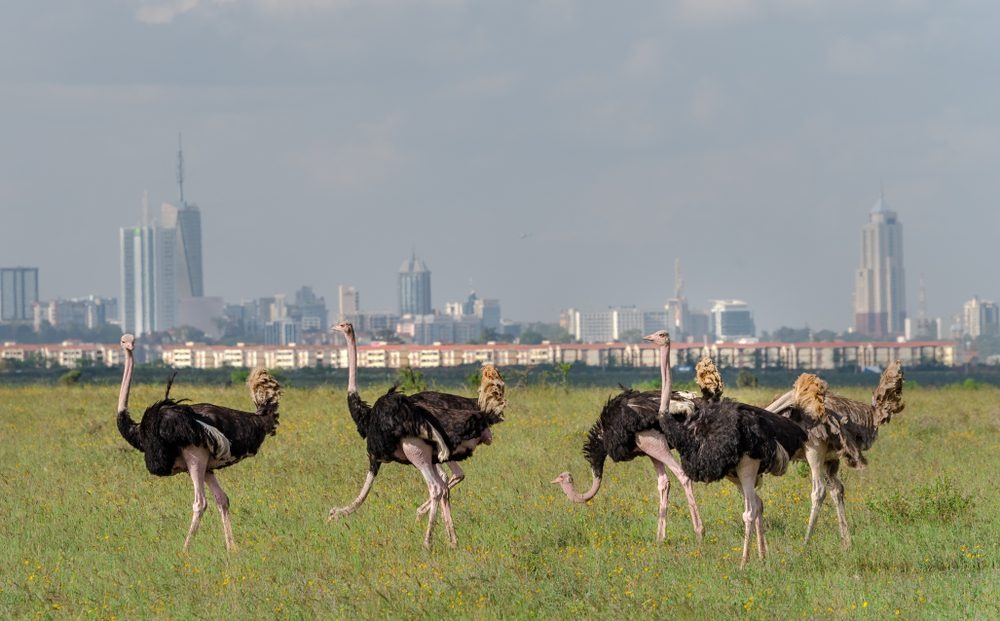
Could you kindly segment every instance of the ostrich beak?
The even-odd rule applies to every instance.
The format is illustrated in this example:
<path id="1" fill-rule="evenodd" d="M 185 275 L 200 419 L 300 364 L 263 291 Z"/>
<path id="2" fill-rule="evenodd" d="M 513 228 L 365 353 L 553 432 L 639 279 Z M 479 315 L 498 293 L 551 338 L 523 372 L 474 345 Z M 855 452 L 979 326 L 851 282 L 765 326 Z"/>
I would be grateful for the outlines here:
<path id="1" fill-rule="evenodd" d="M 562 481 L 561 477 L 557 477 L 551 481 L 549 482 L 552 484 L 560 484 Z"/>
<path id="2" fill-rule="evenodd" d="M 647 335 L 642 337 L 642 339 L 645 341 L 653 341 L 654 339 L 653 335 Z"/>

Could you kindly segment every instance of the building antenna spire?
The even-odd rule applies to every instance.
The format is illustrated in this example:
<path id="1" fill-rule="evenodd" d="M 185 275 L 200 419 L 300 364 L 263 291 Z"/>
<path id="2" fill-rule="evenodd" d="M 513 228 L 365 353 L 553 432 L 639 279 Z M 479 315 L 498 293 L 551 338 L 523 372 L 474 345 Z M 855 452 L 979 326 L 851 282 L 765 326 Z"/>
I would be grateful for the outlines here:
<path id="1" fill-rule="evenodd" d="M 681 301 L 683 294 L 683 289 L 684 283 L 681 268 L 680 257 L 675 258 L 675 285 L 674 298 Z"/>
<path id="2" fill-rule="evenodd" d="M 182 134 L 178 131 L 178 149 L 177 172 L 177 178 L 179 189 L 179 195 L 180 207 L 184 208 L 186 205 L 184 197 L 184 172 L 183 159 L 182 138 Z"/>

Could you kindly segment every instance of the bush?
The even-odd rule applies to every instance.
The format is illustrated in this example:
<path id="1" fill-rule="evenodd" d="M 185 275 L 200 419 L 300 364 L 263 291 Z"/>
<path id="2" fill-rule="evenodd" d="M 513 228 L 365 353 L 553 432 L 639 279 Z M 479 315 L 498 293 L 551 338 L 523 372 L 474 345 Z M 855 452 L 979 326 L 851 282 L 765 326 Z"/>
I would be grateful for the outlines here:
<path id="1" fill-rule="evenodd" d="M 66 386 L 71 386 L 79 383 L 82 373 L 79 369 L 73 369 L 68 371 L 59 377 L 58 380 L 59 385 Z"/>
<path id="2" fill-rule="evenodd" d="M 894 491 L 887 495 L 866 500 L 865 504 L 868 509 L 886 521 L 903 521 L 912 522 L 920 520 L 928 520 L 948 522 L 965 514 L 972 505 L 972 497 L 961 493 L 950 481 L 940 478 L 927 484 L 905 491 Z"/>
<path id="3" fill-rule="evenodd" d="M 245 384 L 249 376 L 249 370 L 245 369 L 238 369 L 234 370 L 230 373 L 229 384 L 236 386 Z"/>
<path id="4" fill-rule="evenodd" d="M 398 370 L 395 382 L 403 392 L 420 392 L 426 389 L 426 384 L 423 374 L 420 370 L 414 369 L 410 366 L 405 366 Z"/>
<path id="5" fill-rule="evenodd" d="M 740 388 L 754 388 L 758 387 L 759 381 L 756 375 L 746 369 L 740 369 L 740 370 L 737 376 L 736 385 Z"/>

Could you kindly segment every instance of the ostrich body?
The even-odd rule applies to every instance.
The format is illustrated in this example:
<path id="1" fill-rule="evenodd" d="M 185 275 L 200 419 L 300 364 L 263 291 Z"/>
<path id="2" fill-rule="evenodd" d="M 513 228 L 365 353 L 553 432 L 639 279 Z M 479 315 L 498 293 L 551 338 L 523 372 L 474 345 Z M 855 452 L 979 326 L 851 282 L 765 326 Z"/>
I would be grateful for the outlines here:
<path id="1" fill-rule="evenodd" d="M 267 436 L 275 434 L 278 423 L 278 406 L 281 390 L 277 382 L 262 368 L 255 369 L 247 379 L 256 412 L 245 412 L 207 403 L 189 404 L 171 399 L 169 393 L 173 378 L 168 383 L 165 397 L 148 407 L 138 424 L 131 417 L 128 410 L 128 399 L 134 365 L 134 336 L 126 333 L 120 341 L 125 354 L 125 364 L 118 405 L 117 424 L 120 433 L 129 444 L 143 453 L 147 470 L 155 476 L 169 476 L 183 472 L 190 474 L 194 489 L 193 515 L 183 550 L 188 549 L 198 529 L 207 504 L 204 492 L 205 483 L 209 485 L 221 515 L 227 551 L 235 548 L 229 512 L 230 503 L 215 474 L 215 470 L 228 467 L 256 454 Z"/>
<path id="2" fill-rule="evenodd" d="M 767 547 L 762 518 L 763 504 L 755 489 L 764 473 L 784 475 L 790 456 L 800 452 L 807 435 L 796 425 L 787 419 L 749 405 L 726 399 L 720 400 L 701 399 L 697 401 L 695 414 L 680 420 L 669 412 L 670 397 L 669 334 L 665 331 L 659 331 L 643 338 L 660 346 L 662 387 L 658 418 L 668 442 L 677 449 L 685 473 L 695 481 L 714 482 L 726 477 L 738 486 L 744 498 L 744 512 L 745 536 L 740 568 L 748 561 L 751 536 L 755 530 L 760 558 L 766 557 Z"/>
<path id="3" fill-rule="evenodd" d="M 644 455 L 650 458 L 656 471 L 659 502 L 656 542 L 665 540 L 667 507 L 669 499 L 670 481 L 666 473 L 667 468 L 675 475 L 685 492 L 696 538 L 701 541 L 704 529 L 694 496 L 692 482 L 671 452 L 671 447 L 661 430 L 658 420 L 659 393 L 654 391 L 640 392 L 622 387 L 622 392 L 608 400 L 595 424 L 591 427 L 583 447 L 583 453 L 591 468 L 592 484 L 590 489 L 582 495 L 575 490 L 572 475 L 568 472 L 561 473 L 551 482 L 559 485 L 570 500 L 582 504 L 595 497 L 601 486 L 605 461 L 609 457 L 616 462 L 625 462 Z M 694 411 L 694 394 L 676 393 L 678 398 L 671 404 L 673 415 L 685 416 Z M 669 382 L 663 390 L 670 391 Z"/>
<path id="4" fill-rule="evenodd" d="M 786 416 L 798 424 L 809 435 L 805 447 L 805 458 L 810 468 L 812 486 L 810 515 L 805 536 L 805 543 L 809 542 L 827 492 L 831 495 L 836 507 L 841 538 L 844 546 L 849 547 L 851 542 L 846 513 L 843 483 L 838 476 L 841 460 L 845 460 L 850 467 L 860 469 L 868 464 L 863 451 L 870 449 L 877 437 L 879 428 L 905 407 L 902 401 L 903 373 L 898 359 L 886 368 L 874 393 L 870 405 L 834 394 L 827 395 L 825 412 L 818 416 L 795 405 L 801 393 L 816 389 L 817 384 L 825 387 L 825 382 L 812 374 L 801 374 L 792 389 L 767 406 L 767 410 Z"/>
<path id="5" fill-rule="evenodd" d="M 471 456 L 478 445 L 492 443 L 490 426 L 502 421 L 505 405 L 503 380 L 492 365 L 483 365 L 479 399 L 431 391 L 426 391 L 409 396 L 400 393 L 393 387 L 370 407 L 359 395 L 357 385 L 357 345 L 353 327 L 350 322 L 342 322 L 332 328 L 346 336 L 348 347 L 348 407 L 359 434 L 367 441 L 369 468 L 365 481 L 357 497 L 348 506 L 331 508 L 328 519 L 338 519 L 350 514 L 363 504 L 383 463 L 394 462 L 413 465 L 420 470 L 428 486 L 429 498 L 417 511 L 418 516 L 430 511 L 423 545 L 430 548 L 430 541 L 437 510 L 440 505 L 451 546 L 457 542 L 450 510 L 450 489 L 464 479 L 464 473 L 456 463 Z M 453 475 L 450 480 L 446 480 L 441 464 L 447 464 Z"/>

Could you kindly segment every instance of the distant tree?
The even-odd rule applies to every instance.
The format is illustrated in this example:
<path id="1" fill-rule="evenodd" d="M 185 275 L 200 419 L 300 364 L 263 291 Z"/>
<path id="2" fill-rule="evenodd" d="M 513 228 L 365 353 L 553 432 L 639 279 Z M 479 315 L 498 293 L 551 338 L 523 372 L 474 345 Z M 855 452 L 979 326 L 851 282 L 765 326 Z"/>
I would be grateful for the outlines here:
<path id="1" fill-rule="evenodd" d="M 522 344 L 527 344 L 531 345 L 536 344 L 540 344 L 545 339 L 541 333 L 529 328 L 522 332 L 519 341 Z"/>
<path id="2" fill-rule="evenodd" d="M 808 327 L 800 328 L 794 328 L 783 326 L 774 331 L 771 339 L 781 342 L 805 342 L 810 340 L 811 336 L 811 332 Z"/>
<path id="3" fill-rule="evenodd" d="M 837 340 L 837 335 L 833 330 L 824 329 L 814 332 L 813 336 L 814 340 L 819 341 L 832 341 Z"/>
<path id="4" fill-rule="evenodd" d="M 555 343 L 569 343 L 573 342 L 572 336 L 563 328 L 557 324 L 538 322 L 528 324 L 525 328 L 525 331 L 535 332 L 541 335 L 542 339 Z M 523 337 L 524 332 L 522 332 L 522 343 Z"/>

